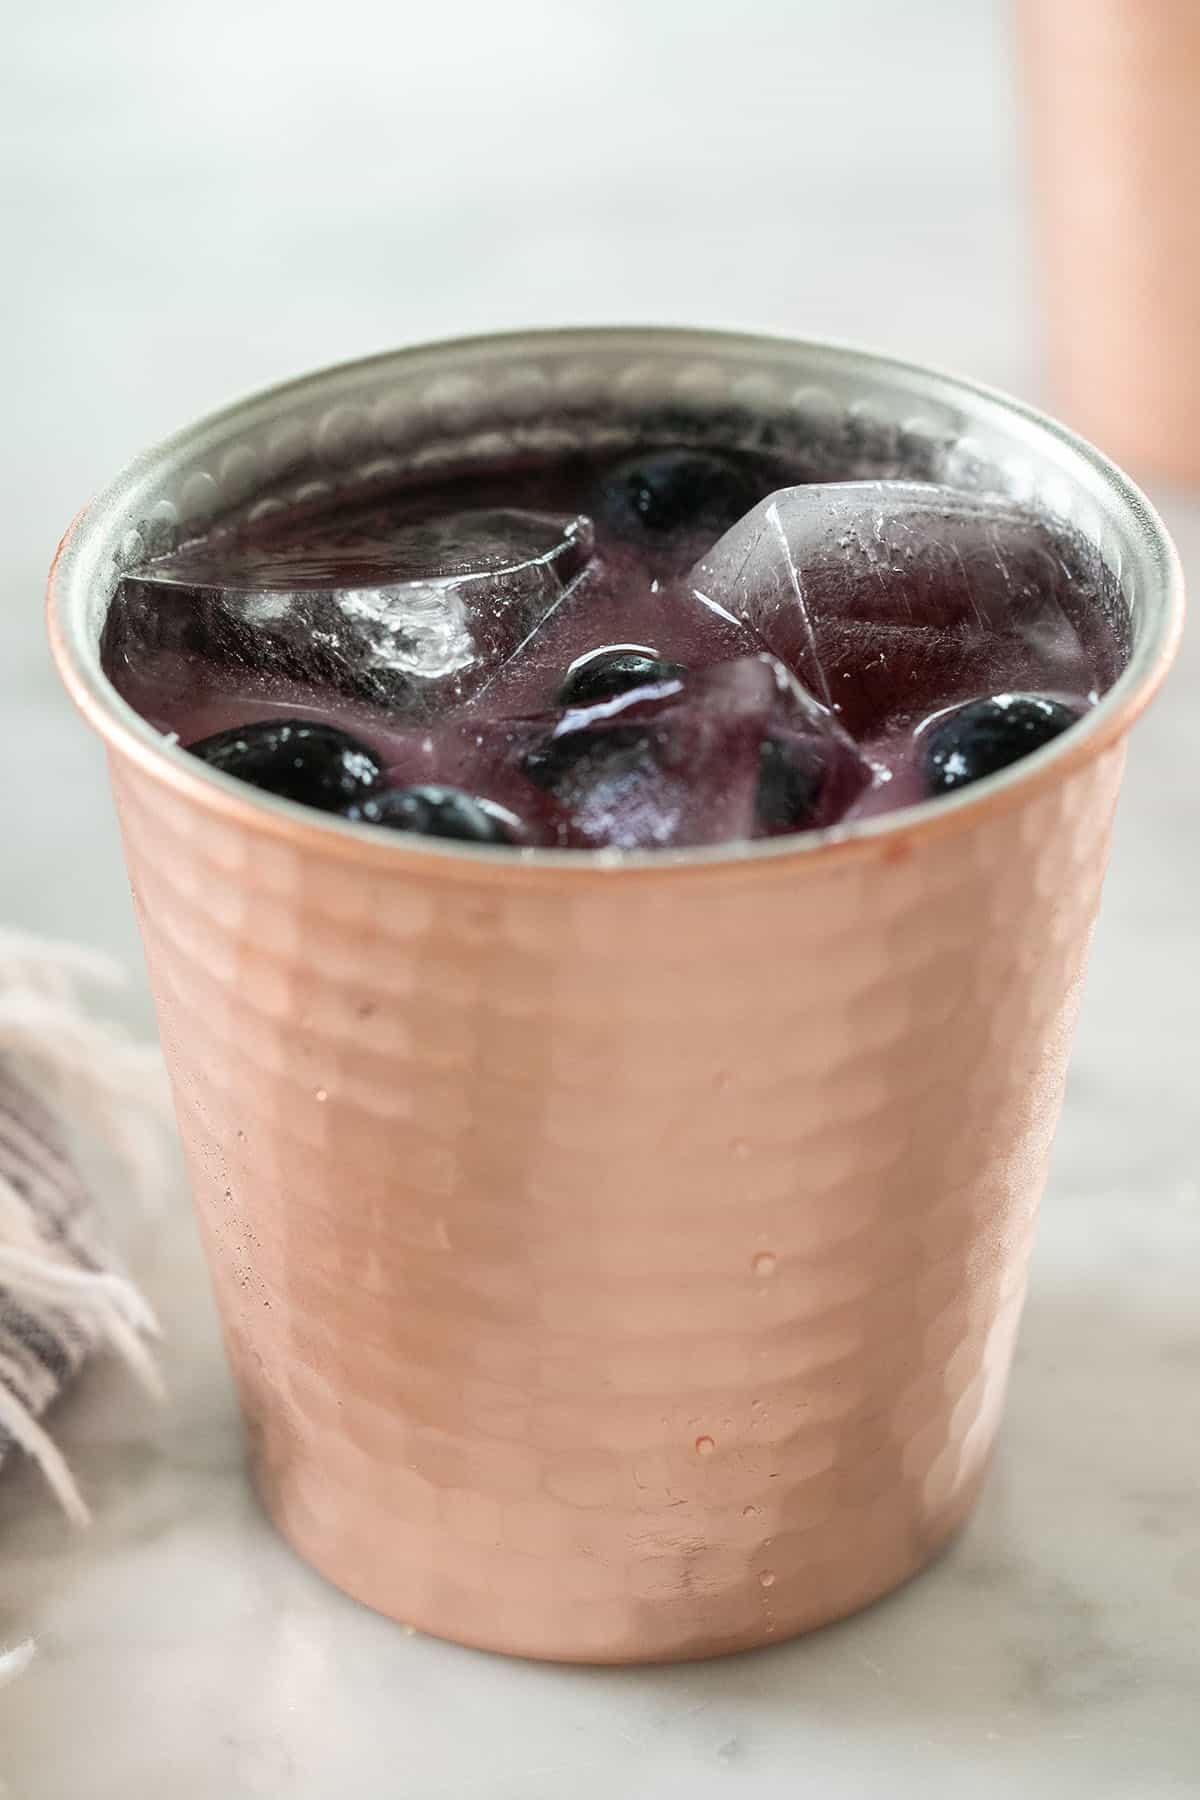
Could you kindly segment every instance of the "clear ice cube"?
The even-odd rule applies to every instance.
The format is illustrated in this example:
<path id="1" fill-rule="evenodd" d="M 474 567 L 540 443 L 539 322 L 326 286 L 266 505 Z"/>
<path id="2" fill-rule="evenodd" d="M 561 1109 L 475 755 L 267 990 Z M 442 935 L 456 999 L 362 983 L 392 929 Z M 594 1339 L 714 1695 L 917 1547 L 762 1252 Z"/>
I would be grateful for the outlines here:
<path id="1" fill-rule="evenodd" d="M 1045 523 L 1009 502 L 923 483 L 851 482 L 792 487 L 769 496 L 730 529 L 695 567 L 688 580 L 697 596 L 751 628 L 813 694 L 857 734 L 914 719 L 967 697 L 1012 688 L 1085 692 L 1090 684 L 1089 661 L 1071 612 L 1080 590 L 1079 574 L 1066 561 L 1065 547 Z"/>
<path id="2" fill-rule="evenodd" d="M 391 786 L 437 781 L 481 796 L 516 816 L 524 843 L 627 850 L 710 844 L 809 829 L 835 822 L 872 779 L 872 770 L 838 722 L 803 692 L 776 658 L 756 654 L 620 695 L 614 699 L 553 714 L 504 719 L 465 717 L 425 736 L 412 732 L 386 772 Z"/>
<path id="3" fill-rule="evenodd" d="M 171 653 L 328 690 L 411 717 L 429 717 L 477 694 L 555 608 L 592 553 L 593 533 L 589 519 L 496 507 L 422 520 L 367 519 L 340 533 L 323 524 L 313 540 L 219 539 L 181 551 L 122 580 L 106 626 L 105 657 L 118 672 Z"/>

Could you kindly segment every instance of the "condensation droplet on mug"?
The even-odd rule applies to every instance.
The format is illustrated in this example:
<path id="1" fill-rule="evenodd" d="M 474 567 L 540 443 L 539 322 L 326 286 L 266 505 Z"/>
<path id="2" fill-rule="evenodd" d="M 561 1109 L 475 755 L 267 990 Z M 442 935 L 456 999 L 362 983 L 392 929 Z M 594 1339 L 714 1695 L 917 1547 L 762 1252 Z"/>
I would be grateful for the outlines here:
<path id="1" fill-rule="evenodd" d="M 743 1508 L 742 1517 L 748 1520 L 760 1516 L 760 1510 L 755 1504 L 748 1504 Z"/>
<path id="2" fill-rule="evenodd" d="M 700 1435 L 695 1441 L 695 1451 L 702 1456 L 710 1456 L 714 1453 L 716 1446 L 715 1441 L 710 1435 Z"/>
<path id="3" fill-rule="evenodd" d="M 328 1097 L 328 1090 L 323 1087 L 319 1087 L 315 1090 L 314 1097 L 318 1102 L 323 1103 L 327 1101 Z"/>
<path id="4" fill-rule="evenodd" d="M 755 1255 L 752 1261 L 753 1273 L 761 1279 L 767 1279 L 775 1273 L 778 1259 L 775 1254 L 769 1251 L 763 1251 Z"/>
<path id="5" fill-rule="evenodd" d="M 777 1579 L 773 1570 L 762 1570 L 758 1577 L 760 1585 L 765 1589 L 772 1587 Z"/>

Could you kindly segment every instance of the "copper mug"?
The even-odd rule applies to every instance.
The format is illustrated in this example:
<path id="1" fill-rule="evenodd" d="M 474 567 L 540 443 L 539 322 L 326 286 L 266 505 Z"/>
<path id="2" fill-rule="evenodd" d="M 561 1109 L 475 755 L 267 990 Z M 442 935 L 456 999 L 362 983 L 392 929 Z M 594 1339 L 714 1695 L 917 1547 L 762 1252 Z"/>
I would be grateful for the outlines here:
<path id="1" fill-rule="evenodd" d="M 1070 420 L 1134 466 L 1193 486 L 1200 483 L 1200 9 L 1195 0 L 1020 0 L 1017 10 L 1031 147 L 1031 184 L 1045 299 L 1045 335 L 1056 400 Z"/>
<path id="2" fill-rule="evenodd" d="M 981 1487 L 1000 1416 L 1129 727 L 1164 677 L 1181 620 L 1181 572 L 1160 520 L 1116 468 L 1057 424 L 972 384 L 846 348 L 702 332 L 616 330 L 524 334 L 422 348 L 320 373 L 215 415 L 139 459 L 78 517 L 61 547 L 50 582 L 50 628 L 64 681 L 105 741 L 188 1164 L 259 1489 L 272 1518 L 303 1557 L 352 1595 L 427 1632 L 523 1656 L 616 1662 L 700 1657 L 783 1639 L 862 1607 L 919 1570 L 966 1520 Z M 1120 577 L 1133 639 L 1128 669 L 1084 724 L 983 787 L 846 829 L 740 848 L 649 854 L 513 853 L 371 832 L 269 797 L 219 775 L 163 740 L 118 698 L 101 671 L 97 639 L 119 570 L 184 533 L 372 478 L 634 440 L 648 414 L 724 441 L 810 421 L 842 473 L 922 475 L 1036 498 L 1096 544 Z"/>

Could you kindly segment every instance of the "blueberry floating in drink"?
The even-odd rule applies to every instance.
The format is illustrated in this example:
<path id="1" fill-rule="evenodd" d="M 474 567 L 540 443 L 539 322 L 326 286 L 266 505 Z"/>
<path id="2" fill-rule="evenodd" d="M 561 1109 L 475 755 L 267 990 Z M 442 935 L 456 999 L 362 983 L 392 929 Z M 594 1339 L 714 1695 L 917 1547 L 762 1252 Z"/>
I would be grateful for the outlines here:
<path id="1" fill-rule="evenodd" d="M 933 721 L 922 735 L 923 763 L 930 793 L 949 793 L 998 772 L 1050 742 L 1076 722 L 1080 709 L 1047 697 L 1025 694 L 1003 694 L 968 703 Z"/>
<path id="2" fill-rule="evenodd" d="M 189 745 L 191 752 L 211 767 L 271 794 L 327 812 L 340 812 L 363 803 L 380 785 L 381 767 L 368 748 L 351 734 L 333 725 L 297 719 L 268 719 L 221 732 Z"/>
<path id="3" fill-rule="evenodd" d="M 828 763 L 811 745 L 790 744 L 775 734 L 763 738 L 759 754 L 759 770 L 756 794 L 756 812 L 759 825 L 767 835 L 776 835 L 805 829 L 813 823 L 829 780 L 830 770 Z"/>
<path id="4" fill-rule="evenodd" d="M 377 796 L 370 796 L 346 809 L 346 818 L 396 831 L 480 844 L 512 844 L 515 822 L 499 808 L 459 789 L 427 785 L 391 789 Z"/>
<path id="5" fill-rule="evenodd" d="M 730 527 L 757 499 L 754 481 L 746 468 L 731 457 L 698 450 L 674 449 L 645 452 L 629 458 L 605 476 L 602 485 L 601 516 L 614 530 L 637 537 L 661 538 L 670 534 L 706 532 L 715 535 Z"/>
<path id="6" fill-rule="evenodd" d="M 686 672 L 681 664 L 666 661 L 652 653 L 624 647 L 613 647 L 586 657 L 570 670 L 557 695 L 562 706 L 586 705 L 605 700 L 637 688 L 679 680 Z"/>

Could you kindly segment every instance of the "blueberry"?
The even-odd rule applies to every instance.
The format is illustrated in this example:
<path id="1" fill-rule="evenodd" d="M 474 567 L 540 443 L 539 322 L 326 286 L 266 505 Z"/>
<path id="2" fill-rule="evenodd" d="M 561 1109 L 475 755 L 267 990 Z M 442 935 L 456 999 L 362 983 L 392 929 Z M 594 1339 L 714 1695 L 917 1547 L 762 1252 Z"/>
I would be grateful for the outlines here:
<path id="1" fill-rule="evenodd" d="M 356 738 L 335 726 L 306 720 L 273 718 L 220 732 L 188 746 L 190 752 L 211 766 L 267 792 L 323 811 L 338 812 L 367 796 L 379 783 L 382 768 L 370 750 Z"/>
<path id="2" fill-rule="evenodd" d="M 760 769 L 756 800 L 756 809 L 760 824 L 767 833 L 773 834 L 799 830 L 810 824 L 816 814 L 825 784 L 826 772 L 823 762 L 817 754 L 800 746 L 789 746 L 769 736 L 763 742 L 760 754 Z"/>
<path id="3" fill-rule="evenodd" d="M 653 771 L 657 766 L 652 735 L 644 726 L 627 725 L 601 729 L 583 729 L 543 740 L 527 752 L 521 762 L 524 774 L 538 786 L 568 803 L 599 784 L 619 788 Z"/>
<path id="4" fill-rule="evenodd" d="M 747 472 L 730 458 L 699 451 L 677 449 L 642 453 L 623 462 L 605 478 L 602 495 L 602 510 L 610 525 L 626 534 L 647 532 L 658 536 L 687 529 L 720 535 L 755 504 L 760 494 Z"/>
<path id="5" fill-rule="evenodd" d="M 681 678 L 686 672 L 682 665 L 666 661 L 651 654 L 629 649 L 615 649 L 593 656 L 570 672 L 559 691 L 558 700 L 562 706 L 581 706 L 599 703 L 639 687 Z"/>
<path id="6" fill-rule="evenodd" d="M 1067 704 L 1035 695 L 1006 694 L 970 702 L 939 720 L 923 738 L 924 775 L 931 795 L 951 792 L 1000 770 L 1045 745 L 1077 721 L 1078 712 Z"/>
<path id="7" fill-rule="evenodd" d="M 511 844 L 514 836 L 501 810 L 459 789 L 435 785 L 422 785 L 401 789 L 393 789 L 367 799 L 347 809 L 345 817 L 394 830 L 460 841 L 490 844 Z"/>

